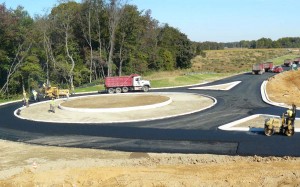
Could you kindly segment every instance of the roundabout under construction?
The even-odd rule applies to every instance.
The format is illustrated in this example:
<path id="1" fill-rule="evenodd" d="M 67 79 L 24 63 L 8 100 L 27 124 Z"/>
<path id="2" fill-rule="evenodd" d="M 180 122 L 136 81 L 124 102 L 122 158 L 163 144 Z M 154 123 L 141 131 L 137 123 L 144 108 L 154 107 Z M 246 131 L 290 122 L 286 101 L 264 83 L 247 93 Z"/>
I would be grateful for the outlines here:
<path id="1" fill-rule="evenodd" d="M 167 118 L 189 114 L 209 108 L 216 104 L 216 100 L 211 97 L 197 94 L 185 93 L 156 93 L 142 93 L 106 95 L 95 95 L 75 97 L 68 99 L 65 98 L 56 100 L 56 104 L 58 108 L 55 113 L 49 112 L 49 101 L 33 104 L 28 107 L 24 107 L 20 108 L 21 112 L 17 116 L 20 118 L 34 121 L 62 123 L 90 123 L 94 124 L 123 122 L 144 121 Z"/>

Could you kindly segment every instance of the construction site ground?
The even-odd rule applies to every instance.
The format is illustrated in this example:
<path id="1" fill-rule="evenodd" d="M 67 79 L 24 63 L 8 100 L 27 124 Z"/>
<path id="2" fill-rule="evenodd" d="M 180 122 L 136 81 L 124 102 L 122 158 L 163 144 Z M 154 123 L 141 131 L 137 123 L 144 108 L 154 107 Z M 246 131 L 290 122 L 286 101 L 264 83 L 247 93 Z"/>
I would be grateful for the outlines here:
<path id="1" fill-rule="evenodd" d="M 198 186 L 300 186 L 300 158 L 290 157 L 268 157 L 248 156 L 250 157 L 201 154 L 173 154 L 139 153 L 108 151 L 101 150 L 55 147 L 31 145 L 26 144 L 0 140 L 0 186 Z M 297 102 L 296 98 L 300 98 L 300 93 L 290 91 L 291 83 L 289 80 L 293 72 L 292 79 L 300 79 L 300 74 L 298 71 L 281 74 L 277 77 L 270 79 L 267 89 L 270 99 L 279 102 L 284 102 L 281 99 L 291 98 L 287 102 Z M 280 86 L 280 89 L 269 89 L 276 86 Z M 299 87 L 299 82 L 295 81 L 295 85 Z M 274 100 L 271 96 L 277 94 Z M 290 97 L 285 96 L 289 93 Z"/>

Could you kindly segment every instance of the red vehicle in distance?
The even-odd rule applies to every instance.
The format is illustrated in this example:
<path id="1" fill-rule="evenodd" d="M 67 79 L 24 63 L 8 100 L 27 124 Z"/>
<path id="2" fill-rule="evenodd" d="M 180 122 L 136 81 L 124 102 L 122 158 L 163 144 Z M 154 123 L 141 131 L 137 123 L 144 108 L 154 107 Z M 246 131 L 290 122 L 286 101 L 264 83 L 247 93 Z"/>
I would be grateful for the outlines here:
<path id="1" fill-rule="evenodd" d="M 272 72 L 275 73 L 280 73 L 284 71 L 282 67 L 280 66 L 276 66 L 272 68 Z"/>

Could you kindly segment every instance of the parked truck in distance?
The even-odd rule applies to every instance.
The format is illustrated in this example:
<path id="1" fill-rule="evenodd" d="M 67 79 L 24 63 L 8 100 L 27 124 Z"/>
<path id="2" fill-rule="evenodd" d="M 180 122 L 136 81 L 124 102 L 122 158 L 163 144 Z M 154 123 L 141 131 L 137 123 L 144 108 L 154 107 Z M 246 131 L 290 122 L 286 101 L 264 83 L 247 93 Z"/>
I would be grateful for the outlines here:
<path id="1" fill-rule="evenodd" d="M 268 62 L 264 63 L 254 64 L 252 67 L 252 74 L 264 74 L 262 73 L 267 72 L 273 69 L 273 62 Z"/>
<path id="2" fill-rule="evenodd" d="M 295 59 L 294 57 L 294 64 L 299 64 L 300 62 L 300 57 L 296 57 Z"/>
<path id="3" fill-rule="evenodd" d="M 106 77 L 104 81 L 104 85 L 106 90 L 109 94 L 116 93 L 126 93 L 129 91 L 141 90 L 148 93 L 150 86 L 151 88 L 150 81 L 146 80 L 142 80 L 141 76 L 137 74 L 131 74 L 130 76 L 110 77 Z"/>
<path id="4" fill-rule="evenodd" d="M 291 59 L 285 59 L 284 62 L 284 66 L 289 67 L 293 64 L 293 60 Z"/>

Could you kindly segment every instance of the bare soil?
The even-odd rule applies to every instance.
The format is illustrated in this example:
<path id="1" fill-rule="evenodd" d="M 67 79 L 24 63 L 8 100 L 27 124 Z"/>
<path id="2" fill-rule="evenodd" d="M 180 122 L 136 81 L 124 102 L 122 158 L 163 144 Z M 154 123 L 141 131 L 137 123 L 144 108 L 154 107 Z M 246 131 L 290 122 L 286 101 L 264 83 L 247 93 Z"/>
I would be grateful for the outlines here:
<path id="1" fill-rule="evenodd" d="M 292 105 L 293 103 L 297 106 L 300 107 L 300 70 L 296 71 L 288 71 L 278 74 L 277 75 L 270 78 L 268 82 L 266 87 L 269 98 L 271 100 L 275 102 L 289 104 L 287 105 Z"/>
<path id="2" fill-rule="evenodd" d="M 127 94 L 122 94 L 120 95 L 112 95 L 97 97 L 88 97 L 80 98 L 68 101 L 61 104 L 62 106 L 76 108 L 117 108 L 128 107 L 141 106 L 155 104 L 164 102 L 170 99 L 169 97 L 160 95 L 149 95 L 144 94 L 140 95 L 132 94 L 133 95 Z"/>
<path id="3" fill-rule="evenodd" d="M 171 154 L 137 153 L 84 149 L 42 146 L 30 145 L 19 143 L 0 140 L 0 186 L 173 186 L 241 186 L 300 186 L 300 158 L 288 157 L 261 157 L 255 156 L 249 157 L 201 154 L 197 155 L 193 154 Z M 300 106 L 299 100 L 295 99 L 299 97 L 299 71 L 283 73 L 271 79 L 266 88 L 271 99 L 278 102 L 296 103 Z M 253 125 L 253 121 L 248 124 Z"/>

